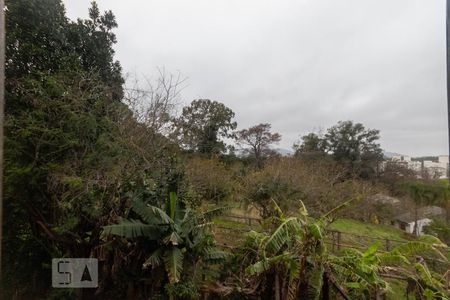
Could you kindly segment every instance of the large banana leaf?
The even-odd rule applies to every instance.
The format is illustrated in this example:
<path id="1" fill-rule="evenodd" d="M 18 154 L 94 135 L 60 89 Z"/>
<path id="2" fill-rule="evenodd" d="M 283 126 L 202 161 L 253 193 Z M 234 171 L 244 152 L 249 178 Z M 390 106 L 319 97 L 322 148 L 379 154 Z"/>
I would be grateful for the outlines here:
<path id="1" fill-rule="evenodd" d="M 152 253 L 152 255 L 144 262 L 143 267 L 144 268 L 146 268 L 150 266 L 159 266 L 162 262 L 162 260 L 163 248 L 160 248 L 158 249 Z"/>
<path id="2" fill-rule="evenodd" d="M 170 283 L 175 283 L 179 281 L 180 279 L 183 268 L 183 255 L 180 249 L 176 247 L 171 247 L 166 250 L 164 254 L 164 260 L 165 268 L 169 278 Z"/>
<path id="3" fill-rule="evenodd" d="M 266 243 L 266 250 L 271 253 L 274 254 L 278 253 L 283 246 L 290 240 L 291 236 L 297 235 L 301 231 L 301 227 L 296 217 L 287 218 L 284 222 L 282 222 L 269 238 Z"/>
<path id="4" fill-rule="evenodd" d="M 308 296 L 308 299 L 319 300 L 320 300 L 322 288 L 323 284 L 324 284 L 323 279 L 324 274 L 325 270 L 323 265 L 321 262 L 318 266 L 311 270 L 310 276 L 308 280 L 308 290 L 306 291 Z"/>
<path id="5" fill-rule="evenodd" d="M 161 209 L 157 207 L 153 206 L 149 206 L 139 199 L 135 199 L 133 202 L 133 211 L 137 213 L 143 220 L 149 224 L 166 225 L 173 224 L 173 220 Z"/>
<path id="6" fill-rule="evenodd" d="M 218 262 L 222 261 L 228 257 L 229 255 L 229 253 L 218 249 L 213 247 L 207 247 L 204 251 L 204 255 L 203 259 L 206 261 L 211 262 Z"/>
<path id="7" fill-rule="evenodd" d="M 392 250 L 392 253 L 396 254 L 400 254 L 405 256 L 410 257 L 415 254 L 420 253 L 427 252 L 431 252 L 436 254 L 446 261 L 448 260 L 446 256 L 438 249 L 442 247 L 441 245 L 443 244 L 434 244 L 426 242 L 414 241 L 410 241 L 410 242 L 403 244 L 400 245 L 396 247 Z"/>
<path id="8" fill-rule="evenodd" d="M 158 228 L 154 225 L 145 224 L 137 220 L 122 219 L 118 224 L 111 225 L 105 226 L 103 228 L 104 233 L 110 235 L 115 235 L 122 236 L 128 238 L 134 238 L 143 236 L 151 238 L 156 238 L 159 232 Z"/>

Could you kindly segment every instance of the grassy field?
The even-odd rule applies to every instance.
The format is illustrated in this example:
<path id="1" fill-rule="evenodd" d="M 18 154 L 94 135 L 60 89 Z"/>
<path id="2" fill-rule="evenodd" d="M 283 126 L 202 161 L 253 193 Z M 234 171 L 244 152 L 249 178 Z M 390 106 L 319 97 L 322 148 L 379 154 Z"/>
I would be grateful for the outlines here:
<path id="1" fill-rule="evenodd" d="M 328 241 L 341 244 L 345 247 L 355 247 L 363 250 L 377 241 L 381 243 L 380 250 L 391 250 L 395 247 L 409 240 L 413 240 L 414 236 L 392 226 L 386 225 L 380 225 L 363 222 L 351 219 L 339 219 L 329 225 L 327 229 L 341 232 L 341 233 L 338 239 L 337 235 L 328 234 Z"/>
<path id="2" fill-rule="evenodd" d="M 351 219 L 338 219 L 329 225 L 329 229 L 357 235 L 368 236 L 379 239 L 384 239 L 388 238 L 394 240 L 407 241 L 412 239 L 412 236 L 404 231 L 389 225 L 380 225 L 363 222 Z"/>
<path id="3" fill-rule="evenodd" d="M 366 248 L 375 242 L 380 240 L 381 244 L 380 249 L 386 250 L 390 249 L 403 242 L 414 239 L 413 236 L 401 230 L 389 225 L 380 225 L 372 224 L 351 219 L 338 219 L 330 224 L 327 229 L 341 232 L 339 239 L 334 234 L 328 233 L 328 241 L 330 244 L 339 242 L 343 247 L 348 246 L 356 247 L 362 250 Z M 224 216 L 214 218 L 215 228 L 215 234 L 219 243 L 234 247 L 239 245 L 245 237 L 245 233 L 251 230 L 260 231 L 261 227 L 257 222 L 252 221 L 251 226 L 244 220 L 238 220 Z"/>

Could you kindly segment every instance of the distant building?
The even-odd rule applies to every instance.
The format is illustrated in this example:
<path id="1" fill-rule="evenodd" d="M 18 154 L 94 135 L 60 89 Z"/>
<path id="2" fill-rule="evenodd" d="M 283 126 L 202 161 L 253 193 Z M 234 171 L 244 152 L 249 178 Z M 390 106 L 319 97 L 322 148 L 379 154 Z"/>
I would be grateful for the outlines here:
<path id="1" fill-rule="evenodd" d="M 393 155 L 390 159 L 390 161 L 397 164 L 402 165 L 416 172 L 418 177 L 424 176 L 423 175 L 426 171 L 430 177 L 437 178 L 448 178 L 449 159 L 449 155 L 442 155 L 438 157 L 438 161 L 425 160 L 423 161 L 413 161 L 410 156 L 402 155 Z"/>
<path id="2" fill-rule="evenodd" d="M 447 155 L 440 155 L 438 158 L 439 163 L 446 164 L 450 163 L 449 162 L 449 156 Z"/>
<path id="3" fill-rule="evenodd" d="M 418 229 L 418 234 L 422 236 L 424 227 L 428 225 L 432 222 L 431 218 L 433 217 L 440 216 L 444 214 L 444 210 L 440 207 L 436 206 L 427 206 L 419 209 L 417 213 L 418 217 L 417 223 Z M 415 221 L 415 212 L 408 212 L 397 216 L 393 222 L 392 221 L 393 225 L 409 233 L 414 233 Z"/>
<path id="4" fill-rule="evenodd" d="M 442 155 L 438 157 L 438 162 L 428 161 L 424 161 L 423 163 L 424 169 L 428 171 L 431 176 L 435 178 L 447 178 L 448 174 L 448 170 L 449 156 L 447 155 Z"/>
<path id="5" fill-rule="evenodd" d="M 401 162 L 407 162 L 405 163 L 411 162 L 411 158 L 410 156 L 402 155 L 393 155 L 391 158 L 392 161 Z"/>

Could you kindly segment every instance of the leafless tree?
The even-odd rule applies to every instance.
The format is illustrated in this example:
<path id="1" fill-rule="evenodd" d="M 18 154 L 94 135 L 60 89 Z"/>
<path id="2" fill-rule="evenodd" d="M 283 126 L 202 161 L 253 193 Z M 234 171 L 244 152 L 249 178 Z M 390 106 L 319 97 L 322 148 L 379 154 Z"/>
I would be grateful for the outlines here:
<path id="1" fill-rule="evenodd" d="M 167 135 L 170 128 L 170 122 L 176 111 L 177 106 L 180 104 L 180 94 L 184 87 L 187 79 L 179 73 L 173 74 L 169 74 L 162 68 L 158 68 L 158 78 L 152 81 L 145 76 L 143 82 L 137 78 L 134 78 L 125 90 L 124 103 L 128 105 L 132 112 L 136 120 L 151 129 L 156 133 Z"/>
<path id="2" fill-rule="evenodd" d="M 186 79 L 180 73 L 172 74 L 167 73 L 164 69 L 158 69 L 158 77 L 154 81 L 147 78 L 140 80 L 135 76 L 132 80 L 128 79 L 128 87 L 124 88 L 125 93 L 123 101 L 127 106 L 123 111 L 119 117 L 121 123 L 119 127 L 122 141 L 134 150 L 138 158 L 134 163 L 134 167 L 141 169 L 165 168 L 161 164 L 167 163 L 167 159 L 163 158 L 169 149 L 175 150 L 176 146 L 169 137 L 172 129 L 172 121 L 177 111 L 178 106 L 180 102 L 180 94 L 185 86 Z"/>

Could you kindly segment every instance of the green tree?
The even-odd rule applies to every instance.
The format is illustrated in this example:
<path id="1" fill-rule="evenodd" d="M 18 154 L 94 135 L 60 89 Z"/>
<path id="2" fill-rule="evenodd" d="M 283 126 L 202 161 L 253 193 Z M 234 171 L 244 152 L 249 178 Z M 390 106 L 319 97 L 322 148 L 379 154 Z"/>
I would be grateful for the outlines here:
<path id="1" fill-rule="evenodd" d="M 84 70 L 93 70 L 98 73 L 103 82 L 109 87 L 114 99 L 121 100 L 123 96 L 123 90 L 122 86 L 124 82 L 122 75 L 122 69 L 120 63 L 114 59 L 115 52 L 112 46 L 117 42 L 116 37 L 112 30 L 118 26 L 114 15 L 110 9 L 101 14 L 97 4 L 93 1 L 89 10 L 89 19 L 83 20 L 78 18 L 77 22 L 71 22 L 68 31 L 68 41 L 71 46 L 72 55 L 77 54 L 78 61 Z"/>
<path id="2" fill-rule="evenodd" d="M 232 120 L 234 116 L 234 112 L 222 103 L 206 99 L 194 100 L 189 106 L 184 107 L 181 116 L 175 122 L 177 129 L 177 133 L 181 140 L 182 145 L 189 150 L 201 153 L 220 153 L 226 150 L 225 144 L 221 138 L 230 138 L 233 136 L 232 132 L 238 124 Z"/>
<path id="3" fill-rule="evenodd" d="M 97 27 L 88 29 L 88 21 L 71 22 L 66 17 L 62 2 L 57 0 L 29 1 L 7 1 L 6 77 L 5 106 L 5 210 L 9 212 L 5 217 L 4 243 L 5 255 L 4 264 L 6 286 L 12 290 L 45 294 L 51 274 L 46 263 L 53 257 L 88 257 L 98 244 L 101 227 L 106 222 L 111 211 L 121 212 L 123 202 L 118 196 L 121 192 L 125 179 L 136 175 L 129 146 L 121 142 L 124 135 L 122 122 L 129 120 L 129 111 L 120 101 L 122 82 L 119 63 L 113 61 L 113 38 L 114 18 L 111 13 L 97 14 Z M 87 52 L 95 49 L 105 52 L 103 58 L 93 59 L 89 65 L 82 62 L 89 59 Z M 141 157 L 134 156 L 135 163 L 142 162 Z M 97 10 L 94 3 L 90 16 Z M 41 277 L 45 280 L 31 280 Z M 31 295 L 22 295 L 25 299 Z"/>
<path id="4" fill-rule="evenodd" d="M 6 117 L 5 166 L 5 201 L 7 214 L 5 218 L 5 238 L 6 260 L 10 264 L 4 269 L 10 271 L 9 275 L 13 278 L 44 272 L 42 262 L 54 257 L 69 255 L 73 257 L 88 257 L 93 247 L 97 245 L 102 219 L 114 207 L 120 208 L 120 202 L 117 198 L 117 183 L 132 175 L 123 168 L 131 162 L 126 158 L 127 150 L 119 141 L 121 134 L 114 119 L 116 113 L 122 110 L 121 104 L 108 96 L 107 87 L 102 88 L 102 83 L 97 77 L 81 72 L 73 72 L 63 74 L 44 76 L 22 81 L 21 89 L 22 101 L 28 103 L 29 109 L 24 109 Z"/>
<path id="5" fill-rule="evenodd" d="M 379 139 L 379 130 L 367 129 L 360 123 L 354 123 L 351 121 L 340 121 L 338 124 L 328 129 L 324 137 L 325 146 L 326 152 L 330 154 L 335 160 L 343 163 L 350 167 L 351 170 L 357 174 L 366 177 L 371 176 L 377 172 L 378 164 L 381 160 L 382 156 L 382 151 L 379 144 L 377 143 Z"/>
<path id="6" fill-rule="evenodd" d="M 310 133 L 301 137 L 301 142 L 294 144 L 295 156 L 305 158 L 309 158 L 324 157 L 326 153 L 326 145 L 323 136 L 315 133 Z"/>
<path id="7" fill-rule="evenodd" d="M 9 79 L 24 76 L 36 71 L 49 72 L 54 72 L 63 68 L 70 62 L 69 54 L 71 50 L 68 44 L 67 31 L 68 33 L 69 22 L 65 15 L 64 6 L 60 0 L 17 0 L 12 1 L 5 1 L 8 8 L 6 12 L 6 28 L 8 33 L 6 37 L 6 78 Z"/>
<path id="8" fill-rule="evenodd" d="M 110 10 L 101 15 L 97 5 L 94 1 L 89 11 L 90 19 L 73 22 L 66 17 L 64 7 L 60 0 L 15 0 L 6 2 L 8 8 L 6 15 L 6 29 L 8 33 L 6 37 L 6 113 L 21 104 L 21 102 L 11 101 L 10 93 L 16 93 L 20 86 L 21 78 L 28 77 L 40 72 L 47 74 L 51 74 L 61 71 L 81 68 L 89 72 L 97 72 L 105 85 L 109 87 L 114 99 L 120 100 L 123 94 L 122 89 L 123 80 L 120 63 L 113 60 L 114 53 L 113 46 L 116 41 L 115 36 L 112 31 L 117 25 L 114 16 Z"/>

